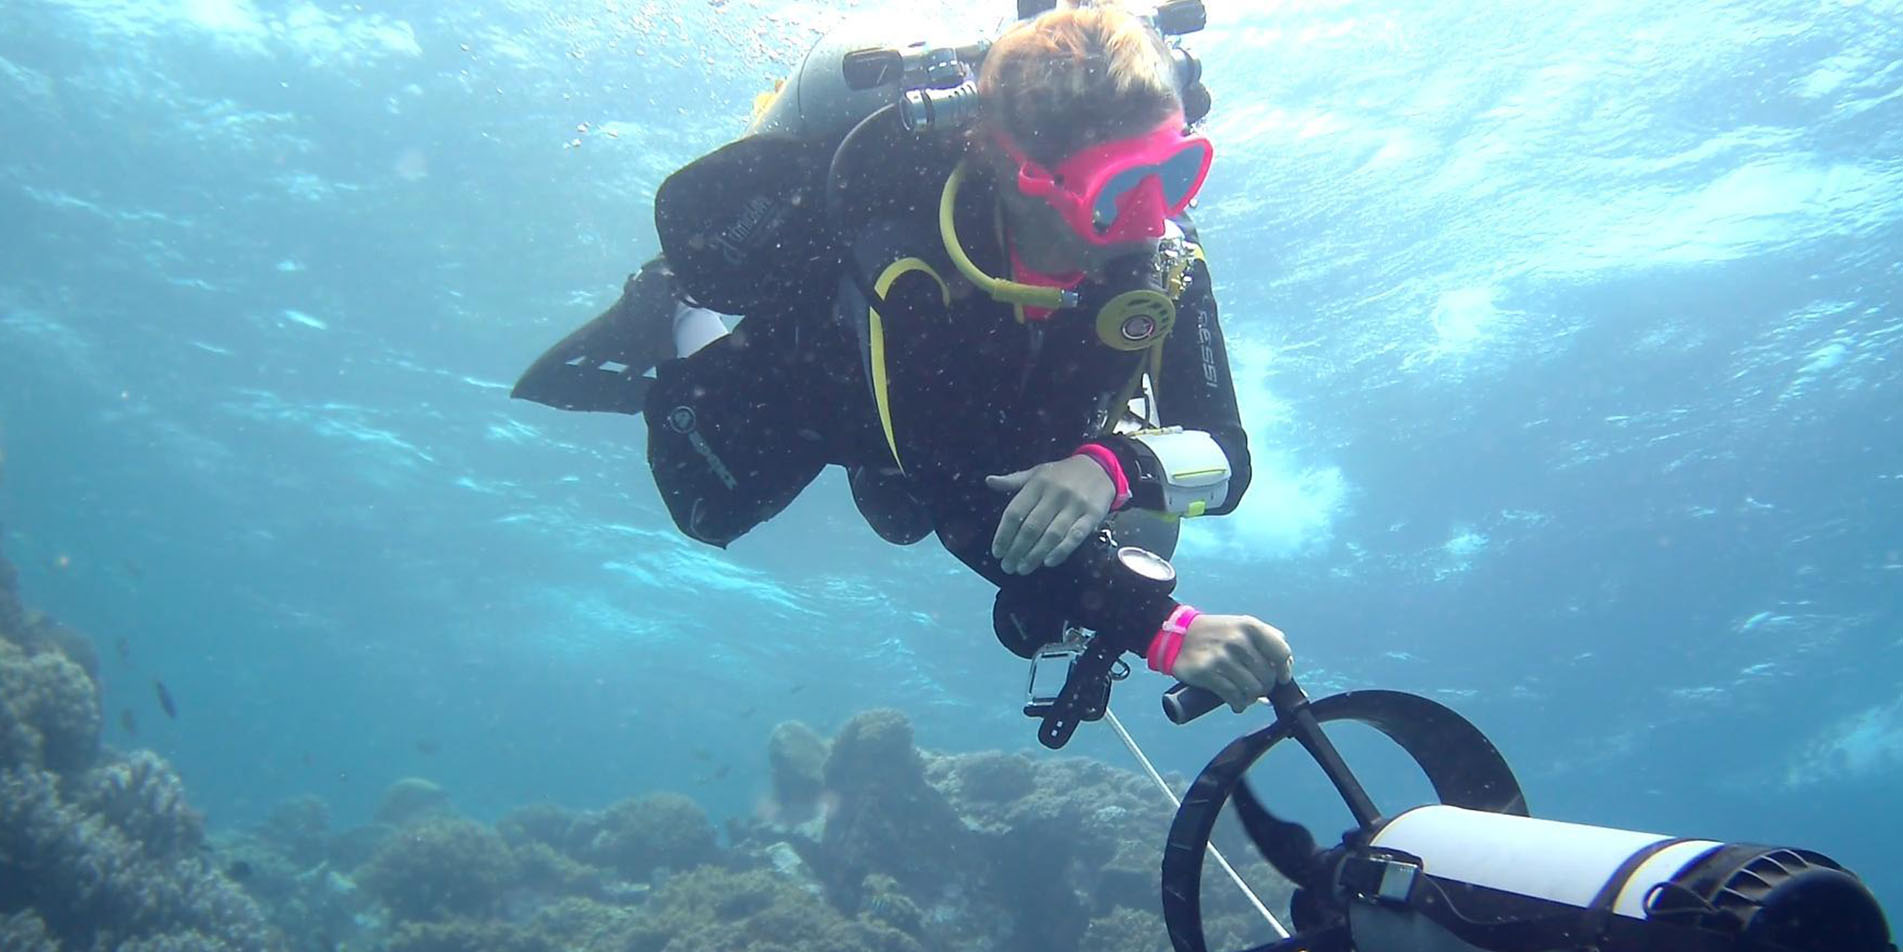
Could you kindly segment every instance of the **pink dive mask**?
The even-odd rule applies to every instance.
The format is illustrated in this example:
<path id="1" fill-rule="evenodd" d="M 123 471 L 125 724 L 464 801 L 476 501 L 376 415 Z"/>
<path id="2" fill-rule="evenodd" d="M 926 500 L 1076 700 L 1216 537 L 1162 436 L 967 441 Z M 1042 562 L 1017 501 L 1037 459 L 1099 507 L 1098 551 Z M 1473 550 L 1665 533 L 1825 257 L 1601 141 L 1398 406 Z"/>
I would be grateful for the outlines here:
<path id="1" fill-rule="evenodd" d="M 1183 134 L 1181 117 L 1176 115 L 1149 133 L 1087 147 L 1064 160 L 1053 172 L 1029 158 L 1005 134 L 997 133 L 994 140 L 1019 167 L 1017 186 L 1023 194 L 1042 199 L 1057 211 L 1080 237 L 1099 246 L 1162 237 L 1166 219 L 1183 213 L 1202 186 L 1213 158 L 1213 146 L 1204 136 Z"/>

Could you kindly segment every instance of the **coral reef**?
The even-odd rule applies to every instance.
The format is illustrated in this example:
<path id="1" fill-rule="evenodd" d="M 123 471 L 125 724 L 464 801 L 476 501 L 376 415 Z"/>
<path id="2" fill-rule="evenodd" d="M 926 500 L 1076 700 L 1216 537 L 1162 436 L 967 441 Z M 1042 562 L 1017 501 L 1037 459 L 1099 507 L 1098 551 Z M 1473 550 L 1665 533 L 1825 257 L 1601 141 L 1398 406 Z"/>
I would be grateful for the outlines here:
<path id="1" fill-rule="evenodd" d="M 1025 755 L 993 751 L 967 755 L 944 761 L 934 782 L 954 800 L 970 804 L 1008 803 L 1031 794 L 1036 786 L 1036 765 Z"/>
<path id="2" fill-rule="evenodd" d="M 1113 909 L 1108 915 L 1089 921 L 1079 947 L 1094 952 L 1158 952 L 1169 947 L 1164 922 L 1159 914 L 1126 907 Z"/>
<path id="3" fill-rule="evenodd" d="M 312 795 L 305 795 L 278 803 L 267 819 L 262 832 L 265 839 L 278 846 L 291 863 L 303 866 L 313 866 L 327 859 L 330 821 L 329 806 L 323 799 Z"/>
<path id="4" fill-rule="evenodd" d="M 0 770 L 0 882 L 24 882 L 24 896 L 9 892 L 4 914 L 23 911 L 10 906 L 22 900 L 67 948 L 127 949 L 165 941 L 196 942 L 199 949 L 275 949 L 282 945 L 252 901 L 193 849 L 151 848 L 125 833 L 125 828 L 187 828 L 191 822 L 178 817 L 115 823 L 77 803 L 63 802 L 56 774 L 26 766 Z M 138 789 L 163 791 L 177 782 L 168 769 Z M 122 801 L 134 814 L 163 809 L 161 804 Z"/>
<path id="5" fill-rule="evenodd" d="M 0 640 L 13 640 L 22 625 L 23 608 L 18 598 L 17 589 L 18 581 L 17 572 L 13 565 L 3 557 L 0 557 Z"/>
<path id="6" fill-rule="evenodd" d="M 568 898 L 541 909 L 531 922 L 530 929 L 562 950 L 623 950 L 629 948 L 634 936 L 640 933 L 645 911 L 637 907 L 605 903 L 583 898 Z"/>
<path id="7" fill-rule="evenodd" d="M 542 842 L 529 842 L 509 847 L 518 871 L 516 883 L 517 888 L 533 894 L 555 897 L 600 897 L 611 891 L 610 883 L 613 878 L 608 871 L 579 861 Z"/>
<path id="8" fill-rule="evenodd" d="M 385 952 L 558 952 L 561 948 L 537 933 L 505 923 L 464 920 L 455 920 L 446 922 L 406 923 L 397 929 L 384 946 Z"/>
<path id="9" fill-rule="evenodd" d="M 924 952 L 918 940 L 887 924 L 867 917 L 848 918 L 778 875 L 765 871 L 732 872 L 710 866 L 674 878 L 650 901 L 648 914 L 637 928 L 628 947 L 636 952 Z"/>
<path id="10" fill-rule="evenodd" d="M 96 684 L 83 668 L 63 653 L 53 650 L 32 651 L 10 641 L 0 641 L 0 766 L 30 764 L 63 773 L 87 766 L 97 754 L 101 717 Z"/>
<path id="11" fill-rule="evenodd" d="M 890 877 L 879 874 L 873 874 L 866 877 L 861 886 L 860 914 L 871 920 L 884 923 L 909 934 L 918 934 L 923 924 L 923 914 L 917 905 L 901 888 L 898 882 Z"/>
<path id="12" fill-rule="evenodd" d="M 552 803 L 536 803 L 513 809 L 496 822 L 497 830 L 511 846 L 520 846 L 531 843 L 541 843 L 557 850 L 571 850 L 577 845 L 574 831 L 582 816 L 576 812 Z"/>
<path id="13" fill-rule="evenodd" d="M 59 945 L 47 934 L 44 922 L 30 910 L 0 918 L 0 948 L 13 952 L 59 952 Z M 5 579 L 0 579 L 0 583 L 4 583 Z"/>
<path id="14" fill-rule="evenodd" d="M 0 941 L 5 948 L 166 952 L 170 950 L 281 950 L 283 943 L 253 902 L 205 855 L 202 819 L 188 806 L 180 779 L 164 760 L 146 750 L 101 761 L 96 656 L 80 635 L 41 616 L 17 610 L 10 591 L 14 574 L 8 565 L 3 571 L 6 630 L 0 640 Z"/>
<path id="15" fill-rule="evenodd" d="M 803 722 L 787 721 L 776 726 L 769 737 L 768 756 L 776 818 L 783 822 L 798 823 L 812 818 L 817 811 L 825 784 L 825 770 L 830 746 L 821 735 Z"/>
<path id="16" fill-rule="evenodd" d="M 834 738 L 824 771 L 828 794 L 837 801 L 820 839 L 818 860 L 814 865 L 839 908 L 858 908 L 866 876 L 876 873 L 890 877 L 910 891 L 925 895 L 949 879 L 970 851 L 965 848 L 970 832 L 942 793 L 927 782 L 923 758 L 914 745 L 911 725 L 902 713 L 888 708 L 864 712 L 851 719 Z"/>
<path id="17" fill-rule="evenodd" d="M 704 809 L 688 797 L 672 793 L 655 793 L 618 802 L 599 814 L 584 817 L 573 826 L 573 833 L 582 841 L 581 858 L 592 864 L 607 867 L 626 879 L 646 881 L 659 869 L 683 869 L 714 860 L 717 851 L 715 830 Z"/>
<path id="18" fill-rule="evenodd" d="M 309 821 L 307 796 L 280 807 L 262 826 L 250 831 L 214 833 L 211 838 L 216 863 L 266 910 L 271 922 L 287 937 L 290 948 L 299 952 L 332 952 L 341 947 L 357 948 L 372 906 L 352 879 L 338 872 L 329 860 L 309 855 L 311 830 L 285 822 L 289 816 L 300 816 Z M 326 850 L 321 841 L 313 848 L 320 854 Z"/>
<path id="19" fill-rule="evenodd" d="M 758 817 L 730 821 L 724 847 L 703 807 L 683 795 L 656 792 L 585 811 L 545 803 L 520 807 L 490 825 L 457 814 L 445 789 L 418 777 L 389 786 L 371 824 L 333 831 L 326 802 L 313 796 L 286 801 L 256 828 L 209 837 L 172 766 L 152 752 L 101 753 L 96 658 L 78 633 L 18 606 L 11 568 L 0 560 L 0 949 L 28 952 L 281 950 L 303 952 L 343 948 L 405 952 L 1151 952 L 1168 946 L 1158 910 L 1156 876 L 1171 812 L 1139 776 L 1092 761 L 998 752 L 940 755 L 919 750 L 907 717 L 893 709 L 862 712 L 828 738 L 796 720 L 778 724 L 766 741 L 771 803 Z M 1205 896 L 1211 942 L 1226 947 L 1260 939 L 1260 921 L 1225 887 Z M 1253 860 L 1244 869 L 1255 882 L 1278 882 Z M 1284 904 L 1286 887 L 1263 898 Z"/>
<path id="20" fill-rule="evenodd" d="M 436 783 L 423 778 L 409 777 L 393 782 L 384 792 L 375 815 L 376 822 L 391 826 L 401 826 L 427 818 L 453 813 L 448 793 Z"/>
<path id="21" fill-rule="evenodd" d="M 357 884 L 386 907 L 398 920 L 439 920 L 461 916 L 483 917 L 495 913 L 518 868 L 503 838 L 488 826 L 460 817 L 435 815 L 416 821 L 385 842 L 355 877 Z"/>
<path id="22" fill-rule="evenodd" d="M 149 852 L 165 855 L 181 855 L 197 850 L 204 842 L 203 818 L 187 804 L 182 781 L 165 761 L 148 750 L 139 750 L 122 760 L 89 772 L 78 786 L 77 805 L 109 823 Z"/>

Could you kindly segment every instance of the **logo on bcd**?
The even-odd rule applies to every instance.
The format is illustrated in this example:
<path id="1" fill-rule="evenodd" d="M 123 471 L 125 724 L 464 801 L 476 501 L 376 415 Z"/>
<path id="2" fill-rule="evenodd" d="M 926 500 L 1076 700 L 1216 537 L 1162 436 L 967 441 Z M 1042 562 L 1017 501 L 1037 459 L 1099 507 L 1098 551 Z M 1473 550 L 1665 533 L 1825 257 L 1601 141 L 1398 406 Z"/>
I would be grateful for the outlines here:
<path id="1" fill-rule="evenodd" d="M 696 415 L 690 407 L 683 405 L 673 409 L 666 418 L 668 426 L 676 433 L 684 434 L 692 432 L 695 428 L 696 422 Z"/>

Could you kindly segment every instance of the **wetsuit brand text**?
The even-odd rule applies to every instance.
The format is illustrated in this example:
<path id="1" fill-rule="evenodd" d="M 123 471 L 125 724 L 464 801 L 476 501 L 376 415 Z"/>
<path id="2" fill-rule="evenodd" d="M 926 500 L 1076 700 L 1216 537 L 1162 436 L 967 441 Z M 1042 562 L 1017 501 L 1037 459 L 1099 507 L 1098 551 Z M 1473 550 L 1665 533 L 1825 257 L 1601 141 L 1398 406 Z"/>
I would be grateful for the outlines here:
<path id="1" fill-rule="evenodd" d="M 1207 313 L 1198 312 L 1197 330 L 1204 380 L 1207 387 L 1216 388 L 1220 386 L 1220 374 L 1217 364 L 1213 341 L 1213 333 Z"/>
<path id="2" fill-rule="evenodd" d="M 768 219 L 774 209 L 774 203 L 765 196 L 756 196 L 747 202 L 735 223 L 716 237 L 713 243 L 721 248 L 724 258 L 731 264 L 739 265 L 748 251 L 749 241 Z"/>

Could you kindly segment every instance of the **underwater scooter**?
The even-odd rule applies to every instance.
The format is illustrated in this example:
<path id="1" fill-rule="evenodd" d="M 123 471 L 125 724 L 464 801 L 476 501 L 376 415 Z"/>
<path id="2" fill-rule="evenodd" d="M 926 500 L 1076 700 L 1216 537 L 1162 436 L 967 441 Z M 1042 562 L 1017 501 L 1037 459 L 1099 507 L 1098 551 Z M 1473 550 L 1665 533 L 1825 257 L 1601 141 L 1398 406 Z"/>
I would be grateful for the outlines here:
<path id="1" fill-rule="evenodd" d="M 1822 853 L 1802 849 L 1669 836 L 1532 818 L 1513 771 L 1486 735 L 1454 710 L 1418 695 L 1382 690 L 1353 691 L 1311 701 L 1292 680 L 1267 693 L 1277 720 L 1232 742 L 1209 762 L 1177 804 L 1161 867 L 1161 895 L 1168 932 L 1175 952 L 1207 952 L 1200 900 L 1204 860 L 1212 855 L 1248 894 L 1248 888 L 1210 843 L 1217 818 L 1229 803 L 1258 852 L 1296 887 L 1291 904 L 1293 936 L 1249 893 L 1283 938 L 1242 952 L 1897 952 L 1884 913 L 1862 880 Z M 1024 713 L 1040 720 L 1039 739 L 1050 748 L 1063 747 L 1080 722 L 1107 719 L 1159 788 L 1176 798 L 1108 708 L 1111 687 L 1130 673 L 1104 641 L 1000 594 L 993 623 L 1001 642 L 1033 663 Z M 1244 777 L 1277 743 L 1293 738 L 1317 762 L 1356 821 L 1336 846 L 1321 849 L 1308 829 L 1273 815 Z M 1426 775 L 1439 802 L 1384 816 L 1321 727 L 1344 720 L 1372 727 L 1400 747 Z M 1115 560 L 1129 583 L 1172 594 L 1178 577 L 1167 559 L 1137 546 L 1122 546 Z M 1185 724 L 1225 703 L 1211 691 L 1179 683 L 1163 695 L 1164 714 L 1174 723 Z"/>
<path id="2" fill-rule="evenodd" d="M 1312 701 L 1293 680 L 1270 690 L 1276 722 L 1233 741 L 1206 766 L 1182 799 L 1169 834 L 1162 866 L 1162 900 L 1170 938 L 1175 952 L 1207 952 L 1199 903 L 1202 869 L 1217 816 L 1228 802 L 1264 859 L 1297 886 L 1291 905 L 1296 934 L 1246 952 L 1895 952 L 1888 924 L 1873 895 L 1856 876 L 1821 853 L 1801 849 L 1666 836 L 1531 818 L 1517 780 L 1493 744 L 1472 724 L 1442 704 L 1415 695 L 1379 690 L 1348 692 Z M 1291 737 L 1308 751 L 1343 798 L 1357 823 L 1335 847 L 1319 848 L 1309 831 L 1268 811 L 1243 776 L 1270 748 Z M 1367 724 L 1395 742 L 1426 774 L 1440 802 L 1384 817 L 1320 727 L 1336 720 Z M 1165 714 L 1182 724 L 1223 704 L 1212 692 L 1179 684 L 1164 695 Z"/>

